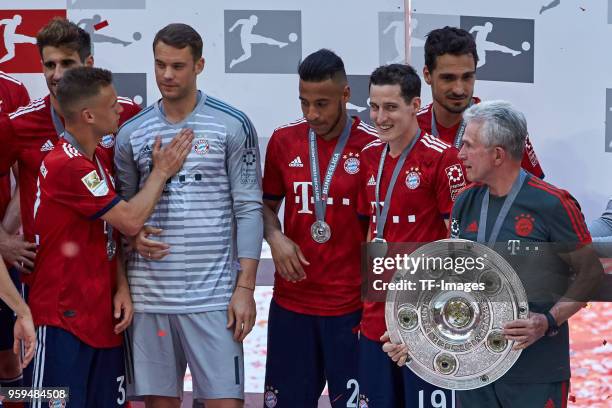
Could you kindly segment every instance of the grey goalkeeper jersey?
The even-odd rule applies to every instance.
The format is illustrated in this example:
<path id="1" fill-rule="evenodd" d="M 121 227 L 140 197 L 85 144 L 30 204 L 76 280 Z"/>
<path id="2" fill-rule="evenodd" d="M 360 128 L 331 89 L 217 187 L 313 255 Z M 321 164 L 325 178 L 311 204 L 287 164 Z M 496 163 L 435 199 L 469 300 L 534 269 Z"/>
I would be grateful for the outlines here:
<path id="1" fill-rule="evenodd" d="M 163 145 L 169 143 L 182 128 L 192 128 L 195 135 L 192 148 L 181 170 L 169 180 L 157 205 L 147 224 L 164 230 L 161 236 L 155 238 L 171 245 L 170 254 L 158 261 L 147 260 L 134 252 L 128 256 L 128 274 L 135 311 L 157 313 L 188 313 L 226 309 L 232 294 L 239 267 L 237 258 L 259 259 L 263 235 L 261 173 L 257 134 L 250 120 L 244 113 L 217 99 L 199 92 L 197 105 L 192 113 L 182 122 L 174 124 L 167 121 L 158 101 L 124 124 L 119 131 L 115 153 L 116 176 L 118 192 L 126 201 L 134 196 L 143 185 L 152 168 L 152 148 L 157 135 L 161 136 Z"/>

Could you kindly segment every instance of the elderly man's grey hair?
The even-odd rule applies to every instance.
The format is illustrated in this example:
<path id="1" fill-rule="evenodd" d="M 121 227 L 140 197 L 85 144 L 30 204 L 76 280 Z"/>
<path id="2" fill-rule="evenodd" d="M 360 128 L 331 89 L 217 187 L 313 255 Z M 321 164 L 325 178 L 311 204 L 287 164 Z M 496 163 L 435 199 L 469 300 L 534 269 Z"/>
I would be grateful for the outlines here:
<path id="1" fill-rule="evenodd" d="M 524 155 L 525 142 L 527 135 L 527 127 L 526 120 L 523 114 L 512 106 L 509 102 L 500 100 L 495 100 L 475 104 L 465 111 L 463 116 L 466 123 L 472 121 L 482 124 L 480 136 L 483 143 L 487 146 L 499 146 L 504 148 L 514 160 L 520 161 Z"/>

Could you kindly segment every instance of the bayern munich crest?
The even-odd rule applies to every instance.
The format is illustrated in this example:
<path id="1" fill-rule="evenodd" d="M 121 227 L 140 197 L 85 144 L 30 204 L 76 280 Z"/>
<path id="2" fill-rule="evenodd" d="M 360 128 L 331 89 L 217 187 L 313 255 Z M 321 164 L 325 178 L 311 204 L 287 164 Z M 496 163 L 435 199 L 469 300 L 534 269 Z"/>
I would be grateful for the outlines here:
<path id="1" fill-rule="evenodd" d="M 277 405 L 278 401 L 277 395 L 275 394 L 279 391 L 272 388 L 274 387 L 268 387 L 267 385 L 264 395 L 264 403 L 266 408 L 273 408 Z"/>
<path id="2" fill-rule="evenodd" d="M 406 173 L 406 177 L 405 182 L 406 186 L 410 189 L 413 190 L 419 187 L 421 181 L 420 179 L 421 173 L 418 167 L 410 167 Z"/>
<path id="3" fill-rule="evenodd" d="M 344 168 L 347 173 L 352 175 L 358 173 L 359 171 L 360 162 L 358 158 L 356 157 L 350 157 L 344 161 Z"/>
<path id="4" fill-rule="evenodd" d="M 54 399 L 50 401 L 49 402 L 49 408 L 65 408 L 66 406 L 66 400 L 62 398 L 63 399 Z"/>
<path id="5" fill-rule="evenodd" d="M 413 171 L 407 174 L 406 181 L 406 185 L 409 189 L 413 190 L 419 187 L 420 183 L 420 177 L 418 173 Z"/>
<path id="6" fill-rule="evenodd" d="M 110 148 L 114 146 L 115 142 L 115 136 L 111 134 L 110 134 L 103 136 L 99 144 L 105 148 Z"/>
<path id="7" fill-rule="evenodd" d="M 209 150 L 209 144 L 207 140 L 202 138 L 194 141 L 194 150 L 197 154 L 201 155 L 205 155 Z"/>
<path id="8" fill-rule="evenodd" d="M 515 218 L 515 230 L 516 234 L 523 237 L 527 237 L 533 231 L 535 219 L 529 214 L 525 214 L 523 213 L 516 217 Z"/>

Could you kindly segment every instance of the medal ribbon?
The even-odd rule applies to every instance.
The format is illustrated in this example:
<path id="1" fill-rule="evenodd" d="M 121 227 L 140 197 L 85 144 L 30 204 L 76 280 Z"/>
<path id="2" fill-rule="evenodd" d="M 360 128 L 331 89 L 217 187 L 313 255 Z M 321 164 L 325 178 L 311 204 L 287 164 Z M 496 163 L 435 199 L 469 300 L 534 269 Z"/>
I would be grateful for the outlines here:
<path id="1" fill-rule="evenodd" d="M 462 119 L 461 123 L 456 133 L 453 144 L 457 149 L 460 149 L 462 144 L 462 139 L 465 132 L 466 124 L 465 120 Z M 433 105 L 431 110 L 432 114 L 431 125 L 432 135 L 439 138 L 439 133 L 437 129 L 437 126 L 435 118 L 434 110 Z M 468 106 L 469 109 L 473 104 L 473 100 L 471 100 Z"/>
<path id="2" fill-rule="evenodd" d="M 418 129 L 417 133 L 408 146 L 403 150 L 393 171 L 385 197 L 385 200 L 382 207 L 382 214 L 380 207 L 380 187 L 385 160 L 389 149 L 388 142 L 384 147 L 380 157 L 375 192 L 376 228 L 376 241 L 384 241 L 384 228 L 388 214 L 392 193 L 400 171 L 407 157 L 420 137 L 422 133 L 420 129 Z"/>
<path id="3" fill-rule="evenodd" d="M 309 129 L 309 143 L 310 167 L 314 199 L 315 213 L 317 221 L 324 221 L 326 211 L 327 199 L 333 175 L 339 162 L 343 150 L 348 140 L 352 124 L 351 118 L 347 116 L 344 128 L 336 144 L 325 175 L 322 187 L 321 184 L 316 135 L 312 129 Z"/>
<path id="4" fill-rule="evenodd" d="M 522 187 L 527 176 L 527 174 L 522 168 L 518 176 L 514 182 L 510 191 L 506 197 L 495 222 L 488 241 L 486 239 L 486 230 L 489 202 L 489 187 L 486 188 L 481 206 L 480 217 L 480 221 L 478 229 L 477 242 L 486 244 L 487 246 L 492 247 L 495 243 L 501 229 L 503 223 L 511 207 Z"/>

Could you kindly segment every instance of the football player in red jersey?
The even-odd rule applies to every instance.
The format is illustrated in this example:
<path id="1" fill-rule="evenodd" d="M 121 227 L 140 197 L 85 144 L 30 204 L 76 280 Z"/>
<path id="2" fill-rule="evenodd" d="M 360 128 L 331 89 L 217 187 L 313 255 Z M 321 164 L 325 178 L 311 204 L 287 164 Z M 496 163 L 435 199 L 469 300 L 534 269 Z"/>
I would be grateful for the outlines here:
<path id="1" fill-rule="evenodd" d="M 116 290 L 127 290 L 127 279 L 116 254 L 118 249 L 116 229 L 125 235 L 136 235 L 150 215 L 162 194 L 167 179 L 180 169 L 191 148 L 192 130 L 183 130 L 162 150 L 159 137 L 153 147 L 153 169 L 139 193 L 128 202 L 122 200 L 115 192 L 111 160 L 99 145 L 103 136 L 116 132 L 122 108 L 112 85 L 112 76 L 109 71 L 90 67 L 78 67 L 67 72 L 56 88 L 58 106 L 67 122 L 62 138 L 41 164 L 38 180 L 38 190 L 34 207 L 34 228 L 39 244 L 34 280 L 29 299 L 39 344 L 34 364 L 33 387 L 69 387 L 69 407 L 124 407 L 126 393 L 121 332 L 127 328 L 130 319 L 118 321 L 113 300 Z"/>
<path id="2" fill-rule="evenodd" d="M 33 232 L 33 206 L 35 198 L 37 177 L 40 164 L 47 153 L 52 150 L 64 128 L 63 117 L 58 111 L 56 92 L 57 84 L 67 70 L 75 67 L 94 65 L 89 34 L 71 22 L 61 18 L 55 18 L 41 29 L 37 36 L 37 41 L 43 65 L 43 72 L 50 94 L 33 102 L 0 119 L 0 142 L 7 147 L 0 152 L 0 172 L 6 174 L 14 163 L 18 164 L 19 171 L 18 182 L 20 190 L 21 208 L 21 215 L 25 239 L 28 244 L 24 244 L 23 253 L 15 262 L 16 267 L 32 270 L 35 246 L 28 243 L 35 243 Z M 120 97 L 119 102 L 123 107 L 120 124 L 140 111 L 139 106 L 127 98 Z M 111 160 L 113 156 L 114 135 L 110 134 L 101 139 L 101 146 Z M 24 275 L 24 280 L 27 284 L 31 279 Z M 0 236 L 4 235 L 0 227 Z"/>
<path id="3" fill-rule="evenodd" d="M 463 113 L 470 105 L 481 102 L 479 98 L 473 96 L 478 58 L 475 41 L 470 33 L 462 29 L 448 26 L 443 28 L 434 30 L 429 33 L 424 47 L 425 57 L 425 66 L 423 70 L 424 79 L 431 87 L 433 102 L 420 110 L 417 114 L 418 123 L 422 130 L 460 149 L 462 137 L 465 131 L 465 122 L 462 118 Z M 539 178 L 543 178 L 544 174 L 528 136 L 525 142 L 526 146 L 522 161 L 522 167 Z"/>
<path id="4" fill-rule="evenodd" d="M 75 24 L 63 18 L 55 18 L 41 29 L 37 35 L 37 44 L 42 60 L 43 72 L 49 93 L 46 97 L 36 100 L 8 115 L 0 115 L 0 142 L 4 147 L 0 152 L 0 174 L 8 174 L 12 165 L 17 163 L 21 219 L 25 241 L 13 239 L 12 244 L 19 252 L 12 262 L 14 266 L 23 271 L 32 271 L 34 263 L 36 243 L 33 231 L 33 212 L 38 172 L 43 159 L 60 139 L 64 126 L 62 115 L 58 112 L 56 89 L 58 83 L 66 71 L 75 67 L 93 65 L 93 57 L 91 53 L 91 40 L 89 34 Z M 140 111 L 139 106 L 127 98 L 120 98 L 119 102 L 123 107 L 120 124 Z M 131 301 L 128 293 L 117 293 L 119 307 L 125 311 L 125 316 L 131 315 Z M 114 144 L 114 135 L 110 134 L 103 137 L 100 144 L 112 161 Z M 28 285 L 34 280 L 31 274 L 20 274 L 24 285 L 24 294 L 27 300 Z M 8 235 L 3 226 L 0 226 L 0 244 L 7 241 Z M 31 378 L 31 365 L 24 373 L 24 385 L 28 385 Z"/>
<path id="5" fill-rule="evenodd" d="M 413 68 L 407 65 L 393 64 L 377 68 L 370 76 L 370 114 L 381 140 L 371 143 L 362 150 L 362 166 L 359 214 L 370 219 L 369 241 L 396 243 L 425 243 L 445 238 L 448 233 L 448 219 L 455 196 L 466 184 L 457 149 L 420 129 L 415 116 L 420 106 L 421 81 Z M 382 343 L 385 339 L 385 293 L 374 286 L 367 288 L 361 324 L 361 335 L 359 341 L 359 382 L 361 403 L 371 407 L 422 406 L 422 401 L 451 401 L 450 391 L 438 389 L 422 380 L 406 367 L 398 368 L 382 349 Z"/>
<path id="6" fill-rule="evenodd" d="M 22 236 L 17 234 L 20 225 L 18 187 L 13 190 L 11 186 L 11 174 L 0 176 L 0 218 L 5 229 L 0 231 L 0 254 L 4 260 L 10 275 L 17 286 L 18 282 L 17 271 L 13 266 L 23 260 L 29 261 L 28 257 L 35 255 L 30 249 L 33 245 L 24 241 Z M 16 387 L 21 385 L 21 369 L 18 356 L 13 351 L 14 339 L 12 326 L 16 323 L 24 320 L 15 320 L 19 312 L 0 300 L 0 386 L 9 387 Z M 28 104 L 30 100 L 28 93 L 24 85 L 16 79 L 0 71 L 0 113 L 9 113 L 20 107 Z"/>
<path id="7" fill-rule="evenodd" d="M 350 92 L 342 59 L 330 50 L 322 49 L 307 56 L 299 66 L 299 97 L 304 118 L 277 128 L 270 139 L 267 149 L 263 182 L 265 237 L 270 245 L 276 270 L 273 299 L 270 306 L 264 403 L 266 407 L 312 407 L 316 405 L 327 379 L 332 407 L 357 406 L 357 332 L 361 314 L 360 285 L 360 243 L 365 240 L 367 224 L 358 218 L 356 210 L 361 168 L 360 149 L 377 138 L 375 130 L 355 117 L 349 117 L 345 111 Z M 284 200 L 284 230 L 276 214 Z"/>

